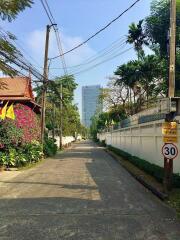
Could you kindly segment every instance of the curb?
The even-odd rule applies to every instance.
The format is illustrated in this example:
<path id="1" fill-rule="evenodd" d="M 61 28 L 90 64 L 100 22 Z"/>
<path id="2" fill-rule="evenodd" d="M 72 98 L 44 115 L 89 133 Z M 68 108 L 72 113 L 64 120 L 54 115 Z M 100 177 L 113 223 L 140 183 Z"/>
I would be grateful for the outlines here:
<path id="1" fill-rule="evenodd" d="M 118 158 L 119 156 L 114 153 L 106 148 L 104 150 L 117 161 L 118 161 L 123 168 L 126 169 L 127 172 L 132 176 L 145 187 L 149 190 L 156 196 L 160 199 L 163 200 L 163 201 L 168 199 L 168 195 L 162 192 L 161 192 L 156 188 L 145 181 L 142 177 L 135 174 L 131 171 L 125 166 L 121 163 L 120 159 Z"/>

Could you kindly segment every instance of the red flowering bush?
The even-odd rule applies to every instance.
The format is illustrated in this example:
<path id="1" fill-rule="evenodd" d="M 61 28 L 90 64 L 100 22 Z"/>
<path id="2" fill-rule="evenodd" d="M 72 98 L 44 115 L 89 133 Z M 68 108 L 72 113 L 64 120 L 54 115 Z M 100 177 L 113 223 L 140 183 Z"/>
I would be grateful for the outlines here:
<path id="1" fill-rule="evenodd" d="M 38 117 L 31 108 L 22 104 L 16 104 L 14 107 L 15 116 L 15 120 L 10 119 L 5 117 L 5 120 L 0 121 L 0 164 L 8 167 L 13 166 L 21 166 L 29 163 L 33 163 L 38 161 L 43 158 L 43 154 L 42 147 L 38 140 L 39 140 L 40 136 L 40 122 Z"/>
<path id="2" fill-rule="evenodd" d="M 36 113 L 29 107 L 25 105 L 19 103 L 14 106 L 14 110 L 16 118 L 15 121 L 15 125 L 22 130 L 23 134 L 22 135 L 22 144 L 26 143 L 30 143 L 31 141 L 36 140 L 38 141 L 40 137 L 40 121 Z"/>

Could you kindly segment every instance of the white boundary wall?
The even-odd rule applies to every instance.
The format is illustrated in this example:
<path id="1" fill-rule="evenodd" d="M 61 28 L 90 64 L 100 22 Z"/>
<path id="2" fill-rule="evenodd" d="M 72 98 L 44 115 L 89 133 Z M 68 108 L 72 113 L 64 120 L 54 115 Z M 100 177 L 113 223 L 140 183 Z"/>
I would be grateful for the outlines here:
<path id="1" fill-rule="evenodd" d="M 164 145 L 162 137 L 162 124 L 165 120 L 158 120 L 160 121 L 155 121 L 142 124 L 136 125 L 129 127 L 116 130 L 112 130 L 111 132 L 102 133 L 98 134 L 99 141 L 105 140 L 106 144 L 117 148 L 129 153 L 134 156 L 136 156 L 142 159 L 149 161 L 149 162 L 163 167 L 164 159 L 162 153 L 162 146 Z M 176 144 L 179 150 L 179 154 L 174 161 L 174 173 L 180 173 L 180 123 L 178 129 L 178 143 Z"/>
<path id="2" fill-rule="evenodd" d="M 62 145 L 65 146 L 66 146 L 71 143 L 75 141 L 75 138 L 72 136 L 65 136 L 67 137 L 62 137 Z M 60 141 L 60 140 L 59 136 L 56 136 L 55 139 L 56 139 L 56 143 L 59 149 Z"/>

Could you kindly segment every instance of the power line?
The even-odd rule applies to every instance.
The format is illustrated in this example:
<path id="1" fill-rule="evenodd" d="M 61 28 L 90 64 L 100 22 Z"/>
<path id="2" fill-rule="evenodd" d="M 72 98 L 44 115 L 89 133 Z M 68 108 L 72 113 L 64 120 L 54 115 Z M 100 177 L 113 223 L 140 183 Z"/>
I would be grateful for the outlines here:
<path id="1" fill-rule="evenodd" d="M 119 50 L 121 54 L 122 50 L 126 45 L 127 44 L 123 43 L 122 44 L 118 46 L 111 50 L 106 51 L 105 53 L 101 54 L 98 56 L 97 56 L 89 61 L 86 62 L 82 64 L 75 68 L 72 68 L 70 73 L 79 71 L 84 68 L 96 63 L 96 65 L 99 61 L 101 62 L 105 60 L 110 58 L 111 57 L 115 56 L 119 54 Z"/>
<path id="2" fill-rule="evenodd" d="M 30 63 L 19 54 L 15 54 L 15 55 L 11 53 L 7 53 L 5 47 L 4 49 L 2 45 L 0 47 L 1 51 L 0 52 L 1 56 L 2 56 L 10 62 L 11 62 L 20 68 L 26 71 L 31 71 L 31 72 L 34 76 L 42 81 L 43 77 L 36 68 L 35 69 L 31 63 Z M 7 38 L 2 35 L 1 34 L 1 38 L 5 40 L 8 43 Z M 16 50 L 20 52 L 18 49 Z"/>
<path id="3" fill-rule="evenodd" d="M 126 42 L 124 36 L 121 37 L 117 39 L 118 40 L 112 42 L 112 43 L 95 54 L 90 57 L 89 57 L 86 59 L 81 63 L 76 65 L 68 66 L 67 65 L 67 69 L 76 68 L 80 67 L 87 64 L 92 60 L 95 60 L 96 58 L 100 58 L 112 51 L 114 51 L 120 48 L 121 46 L 122 48 L 125 43 L 126 45 Z M 64 68 L 55 67 L 51 67 L 48 69 L 62 69 Z"/>
<path id="4" fill-rule="evenodd" d="M 142 0 L 136 0 L 135 2 L 120 14 L 106 25 L 91 36 L 87 39 L 78 45 L 67 51 L 61 55 L 61 54 L 57 56 L 52 58 L 53 59 L 55 59 L 61 57 L 61 56 L 69 53 L 75 50 L 85 44 L 99 34 L 107 28 L 121 17 L 132 8 L 140 1 Z"/>
<path id="5" fill-rule="evenodd" d="M 22 45 L 17 42 L 16 39 L 9 39 L 8 40 L 10 43 L 10 40 L 12 40 L 18 48 L 26 54 L 35 64 L 41 68 L 42 68 L 36 60 L 22 47 Z M 0 26 L 0 30 L 1 28 L 0 32 L 3 34 L 6 34 L 9 38 L 8 32 Z M 22 43 L 23 45 L 24 43 L 18 39 L 18 41 Z"/>
<path id="6" fill-rule="evenodd" d="M 47 7 L 50 15 L 54 23 L 56 22 L 54 17 L 53 16 L 52 12 L 48 3 L 47 0 L 44 0 Z"/>
<path id="7" fill-rule="evenodd" d="M 90 58 L 90 60 L 78 65 L 75 65 L 67 68 L 70 70 L 71 69 L 72 71 L 77 70 L 75 71 L 79 70 L 84 67 L 88 67 L 86 66 L 89 65 L 94 62 L 95 62 L 99 59 L 101 59 L 105 57 L 109 57 L 113 55 L 111 54 L 117 53 L 120 48 L 121 51 L 123 47 L 124 48 L 126 44 L 124 43 L 122 43 L 122 44 L 111 50 L 109 50 L 105 52 L 104 53 L 99 55 L 94 55 L 97 57 L 93 58 Z M 61 68 L 51 68 L 54 69 L 63 69 Z"/>
<path id="8" fill-rule="evenodd" d="M 112 57 L 105 60 L 92 66 L 89 68 L 85 69 L 85 70 L 73 73 L 71 73 L 69 74 L 75 75 L 79 75 L 77 74 L 83 73 L 97 67 L 98 66 L 115 58 L 131 50 L 132 49 L 134 48 L 132 47 L 130 48 L 129 48 L 120 53 L 113 56 Z"/>
<path id="9" fill-rule="evenodd" d="M 92 58 L 88 58 L 91 60 L 87 61 L 86 61 L 82 64 L 77 65 L 77 67 L 72 68 L 73 73 L 76 69 L 76 71 L 80 71 L 82 67 L 89 67 L 87 66 L 92 64 L 91 63 L 97 62 L 99 60 L 103 61 L 110 57 L 113 57 L 115 53 L 115 56 L 119 54 L 119 50 L 121 50 L 122 52 L 122 50 L 126 45 L 125 41 L 124 43 L 123 41 L 119 46 L 119 42 L 115 48 L 114 46 L 108 49 L 106 49 L 106 51 L 99 55 L 94 55 L 97 57 Z"/>
<path id="10" fill-rule="evenodd" d="M 67 71 L 65 59 L 64 57 L 62 45 L 60 37 L 60 33 L 59 33 L 57 25 L 53 24 L 52 25 L 52 26 L 54 30 L 56 38 L 58 48 L 59 52 L 59 55 L 61 55 L 61 59 L 62 65 L 64 72 L 65 76 L 67 75 Z M 59 143 L 60 149 L 62 149 L 63 144 L 62 146 L 63 129 L 63 122 L 62 118 L 63 112 L 63 86 L 61 82 L 60 87 L 60 113 L 61 111 L 60 118 L 60 145 Z M 48 13 L 48 10 L 51 17 L 55 24 L 55 21 L 54 18 L 47 1 L 45 0 L 46 5 L 48 9 L 45 8 L 46 13 Z M 44 113 L 44 120 L 45 118 L 45 111 Z M 42 4 L 44 2 L 41 0 Z M 50 18 L 49 17 L 51 23 L 52 22 Z M 44 127 L 43 130 L 44 132 Z"/>
<path id="11" fill-rule="evenodd" d="M 51 24 L 52 26 L 54 24 L 52 20 L 46 7 L 43 1 L 44 0 L 40 0 L 43 7 L 46 13 L 46 14 L 48 17 Z"/>
<path id="12" fill-rule="evenodd" d="M 61 57 L 62 64 L 65 75 L 67 75 L 67 68 L 65 60 L 63 53 L 62 42 L 61 44 L 60 34 L 58 30 L 58 28 L 57 28 L 53 31 L 55 31 L 56 38 L 59 51 L 59 52 L 62 56 Z"/>
<path id="13" fill-rule="evenodd" d="M 49 5 L 47 1 L 47 0 L 40 0 L 45 11 L 54 30 L 57 43 L 57 47 L 58 47 L 59 54 L 61 57 L 62 67 L 64 71 L 64 74 L 67 75 L 67 69 L 65 60 L 64 56 L 63 49 L 61 41 L 60 34 L 56 23 L 55 25 L 55 21 L 56 22 Z M 45 1 L 45 3 L 43 2 Z"/>
<path id="14" fill-rule="evenodd" d="M 79 65 L 79 67 L 82 67 L 91 63 L 99 59 L 100 58 L 102 58 L 108 55 L 109 54 L 113 54 L 113 52 L 118 50 L 119 49 L 123 49 L 121 48 L 125 47 L 126 43 L 124 41 L 123 43 L 115 48 L 112 48 L 106 51 L 98 56 L 97 56 L 94 58 L 84 63 Z"/>

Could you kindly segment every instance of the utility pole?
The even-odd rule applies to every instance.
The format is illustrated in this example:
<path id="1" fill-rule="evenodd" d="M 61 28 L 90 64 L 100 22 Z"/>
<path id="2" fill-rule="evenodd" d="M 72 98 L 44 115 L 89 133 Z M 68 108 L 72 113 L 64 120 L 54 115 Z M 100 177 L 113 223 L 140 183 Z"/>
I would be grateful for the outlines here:
<path id="1" fill-rule="evenodd" d="M 169 57 L 169 80 L 168 97 L 170 98 L 174 97 L 175 93 L 175 71 L 176 51 L 176 0 L 170 0 L 170 28 L 169 33 L 170 33 L 169 52 L 170 56 Z M 173 160 L 168 158 L 164 157 L 164 181 L 163 179 L 164 191 L 166 192 L 170 191 L 172 188 L 173 168 Z M 168 122 L 172 122 L 174 119 L 173 115 L 171 114 L 167 114 L 165 121 Z"/>
<path id="2" fill-rule="evenodd" d="M 63 91 L 62 82 L 60 85 L 60 142 L 59 146 L 61 150 L 63 147 L 62 139 L 63 137 L 63 130 L 62 132 L 63 124 L 62 120 L 63 108 L 63 101 L 62 103 L 63 99 Z"/>
<path id="3" fill-rule="evenodd" d="M 169 84 L 168 97 L 174 97 L 175 91 L 175 68 L 176 44 L 176 0 L 170 0 L 170 35 L 170 50 L 169 69 Z"/>
<path id="4" fill-rule="evenodd" d="M 42 103 L 41 120 L 41 142 L 43 146 L 44 140 L 45 123 L 45 119 L 46 103 L 46 94 L 48 79 L 48 57 L 49 43 L 49 39 L 50 27 L 52 26 L 48 25 L 46 27 L 46 39 L 45 48 L 44 65 L 44 71 L 43 75 L 44 77 L 43 81 L 42 98 Z"/>

